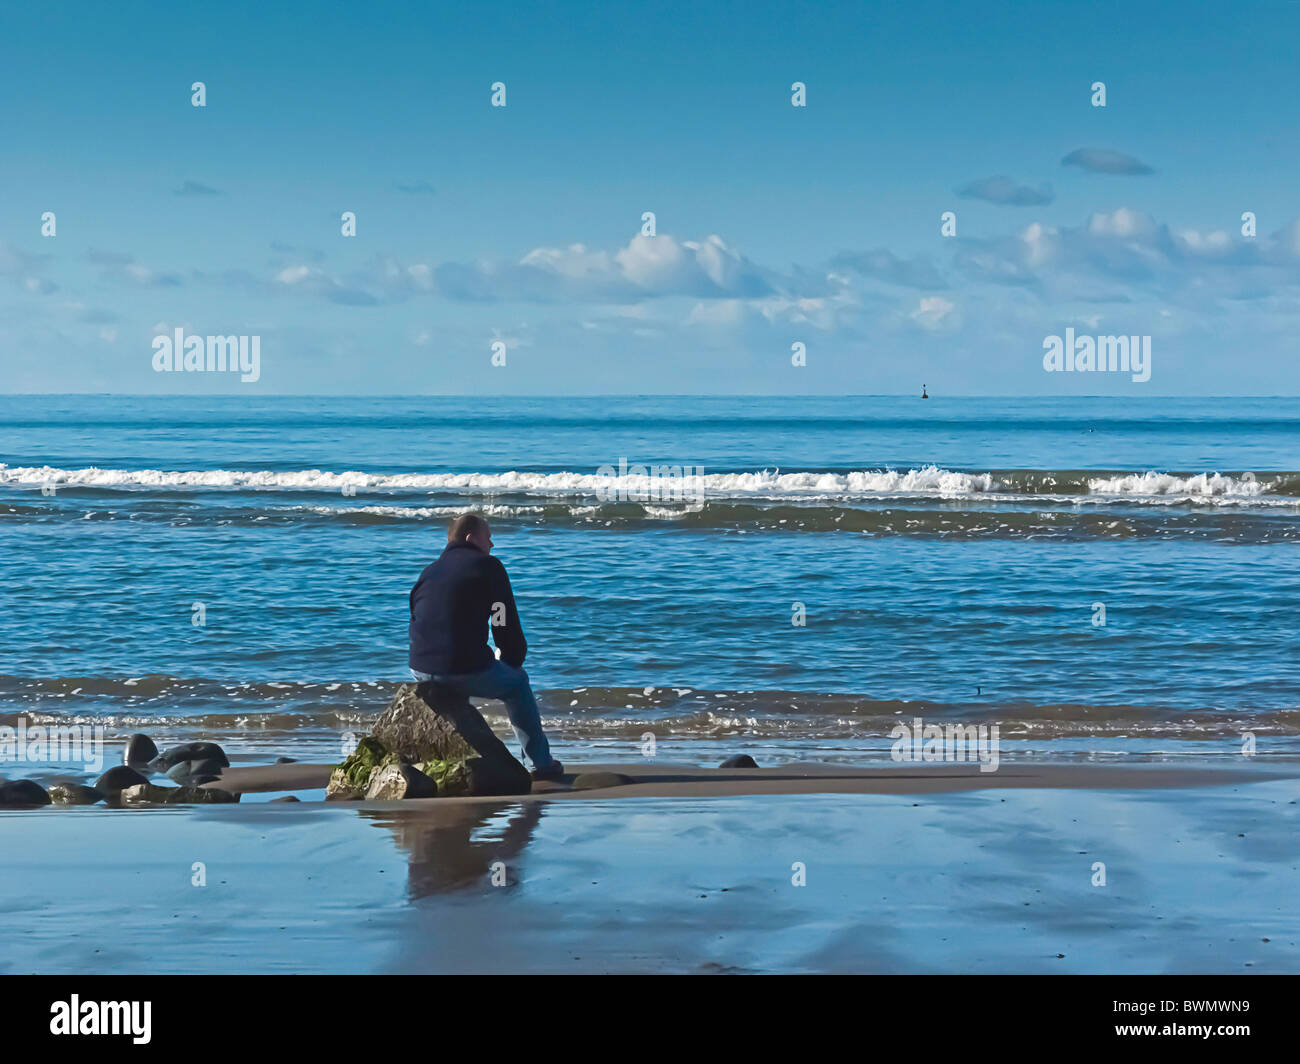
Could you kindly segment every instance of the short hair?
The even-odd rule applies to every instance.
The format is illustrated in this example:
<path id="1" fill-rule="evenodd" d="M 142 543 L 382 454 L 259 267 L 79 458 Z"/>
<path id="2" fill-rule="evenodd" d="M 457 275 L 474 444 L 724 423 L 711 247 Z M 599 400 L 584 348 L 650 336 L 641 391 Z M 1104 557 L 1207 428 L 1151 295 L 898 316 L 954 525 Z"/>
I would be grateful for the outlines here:
<path id="1" fill-rule="evenodd" d="M 451 522 L 448 529 L 448 543 L 462 542 L 467 536 L 475 534 L 487 528 L 488 522 L 478 514 L 472 513 L 464 513 L 455 517 Z"/>

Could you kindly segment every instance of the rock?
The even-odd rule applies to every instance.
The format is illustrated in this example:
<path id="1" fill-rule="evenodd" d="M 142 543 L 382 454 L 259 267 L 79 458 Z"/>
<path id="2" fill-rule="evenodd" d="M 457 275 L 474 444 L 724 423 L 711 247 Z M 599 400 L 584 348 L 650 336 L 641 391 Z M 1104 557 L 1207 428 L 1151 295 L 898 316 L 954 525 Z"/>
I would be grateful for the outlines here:
<path id="1" fill-rule="evenodd" d="M 413 764 L 437 783 L 439 795 L 506 795 L 531 793 L 530 775 L 465 697 L 431 683 L 402 684 L 388 709 L 381 715 L 374 726 L 374 736 L 399 762 Z"/>
<path id="2" fill-rule="evenodd" d="M 577 790 L 597 789 L 627 785 L 633 782 L 628 776 L 619 773 L 609 772 L 593 772 L 577 774 L 572 784 L 572 789 Z"/>
<path id="3" fill-rule="evenodd" d="M 116 801 L 122 804 L 133 804 L 153 801 L 162 802 L 166 800 L 166 793 L 178 788 L 167 788 L 146 782 L 142 784 L 132 785 L 124 788 L 115 795 Z"/>
<path id="4" fill-rule="evenodd" d="M 422 762 L 417 766 L 420 771 L 434 782 L 440 797 L 467 796 L 473 794 L 474 779 L 471 771 L 469 758 L 449 760 L 434 760 Z"/>
<path id="5" fill-rule="evenodd" d="M 526 769 L 512 757 L 509 763 L 479 756 L 461 759 L 422 762 L 416 767 L 436 783 L 440 797 L 503 795 L 531 793 L 532 781 Z"/>
<path id="6" fill-rule="evenodd" d="M 0 807 L 37 807 L 51 804 L 51 798 L 43 787 L 31 780 L 16 780 L 0 783 Z"/>
<path id="7" fill-rule="evenodd" d="M 212 742 L 198 741 L 177 745 L 154 758 L 149 766 L 159 771 L 167 771 L 179 762 L 210 759 L 216 760 L 221 767 L 228 767 L 230 763 L 226 755 L 220 746 Z"/>
<path id="8" fill-rule="evenodd" d="M 187 785 L 196 786 L 219 778 L 223 767 L 217 759 L 213 758 L 177 762 L 167 772 L 167 776 L 176 782 Z"/>
<path id="9" fill-rule="evenodd" d="M 414 766 L 401 763 L 390 763 L 382 766 L 372 773 L 365 796 L 366 800 L 388 800 L 438 797 L 439 791 L 436 782 Z"/>
<path id="10" fill-rule="evenodd" d="M 296 763 L 296 759 L 283 756 L 281 756 L 276 759 L 276 764 L 281 764 Z"/>
<path id="11" fill-rule="evenodd" d="M 328 782 L 325 796 L 326 800 L 359 800 L 365 796 L 372 773 L 388 757 L 389 752 L 381 742 L 371 735 L 361 739 L 352 754 L 334 769 Z"/>
<path id="12" fill-rule="evenodd" d="M 293 795 L 278 797 L 279 798 L 270 799 L 270 802 L 293 802 L 295 803 L 300 801 L 300 799 Z"/>
<path id="13" fill-rule="evenodd" d="M 230 792 L 214 788 L 184 787 L 162 787 L 147 782 L 123 789 L 120 794 L 120 801 L 124 804 L 152 803 L 157 804 L 221 804 L 239 802 L 239 796 Z"/>
<path id="14" fill-rule="evenodd" d="M 130 736 L 126 744 L 123 757 L 123 763 L 132 766 L 147 766 L 158 754 L 157 746 L 147 734 L 137 733 Z"/>
<path id="15" fill-rule="evenodd" d="M 466 707 L 472 709 L 467 700 L 444 688 L 427 683 L 416 685 L 402 684 L 390 705 L 378 718 L 373 729 L 373 737 L 404 761 L 413 764 L 424 761 L 464 759 L 475 754 L 475 748 L 458 727 L 457 715 L 462 714 Z"/>
<path id="16" fill-rule="evenodd" d="M 91 805 L 103 800 L 104 796 L 94 788 L 83 784 L 70 782 L 55 782 L 49 787 L 48 794 L 53 803 L 63 805 Z"/>
<path id="17" fill-rule="evenodd" d="M 239 803 L 241 794 L 221 789 L 210 787 L 188 787 L 176 789 L 187 793 L 171 799 L 176 802 L 207 804 L 224 804 Z"/>
<path id="18" fill-rule="evenodd" d="M 733 756 L 723 761 L 719 766 L 721 768 L 757 768 L 759 767 L 751 756 L 742 754 Z"/>
<path id="19" fill-rule="evenodd" d="M 108 799 L 114 797 L 125 788 L 148 783 L 148 778 L 135 769 L 126 765 L 114 767 L 101 775 L 93 787 Z"/>
<path id="20" fill-rule="evenodd" d="M 531 792 L 531 778 L 466 698 L 431 684 L 402 685 L 388 709 L 377 720 L 373 734 L 361 740 L 354 752 L 333 771 L 326 792 L 326 800 L 351 800 L 377 798 L 523 794 Z"/>

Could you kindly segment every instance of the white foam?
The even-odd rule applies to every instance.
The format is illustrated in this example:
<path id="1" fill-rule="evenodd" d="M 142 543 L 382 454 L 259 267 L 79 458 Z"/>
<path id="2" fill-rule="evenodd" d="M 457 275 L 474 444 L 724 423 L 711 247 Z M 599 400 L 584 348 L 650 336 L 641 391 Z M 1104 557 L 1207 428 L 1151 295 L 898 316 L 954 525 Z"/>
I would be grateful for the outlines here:
<path id="1" fill-rule="evenodd" d="M 539 497 L 537 508 L 552 500 L 582 501 L 574 516 L 598 513 L 600 501 L 615 495 L 646 506 L 651 516 L 678 520 L 703 499 L 837 501 L 924 497 L 950 499 L 980 497 L 989 502 L 1108 502 L 1114 500 L 1166 503 L 1185 498 L 1233 505 L 1270 495 L 1271 483 L 1247 473 L 1236 476 L 1213 473 L 1182 475 L 1150 471 L 1087 478 L 1087 496 L 1028 491 L 1000 482 L 995 474 L 953 471 L 933 465 L 912 469 L 782 473 L 778 470 L 660 477 L 569 472 L 539 473 L 508 472 L 500 473 L 377 474 L 352 471 L 191 470 L 13 467 L 0 463 L 0 486 L 135 489 L 317 492 L 343 496 L 356 501 L 356 508 L 344 512 L 436 517 L 458 512 L 455 505 L 410 509 L 365 502 L 365 494 L 436 493 L 488 498 L 481 506 L 489 515 L 522 515 L 528 507 L 490 502 L 493 496 L 511 494 Z M 1043 482 L 1055 486 L 1055 478 Z"/>
<path id="2" fill-rule="evenodd" d="M 103 469 L 99 468 L 10 467 L 0 463 L 0 484 L 19 486 L 59 485 L 69 487 L 328 491 L 332 493 L 344 492 L 446 491 L 469 494 L 518 493 L 558 496 L 593 495 L 617 490 L 630 495 L 648 495 L 650 500 L 667 501 L 678 493 L 687 498 L 700 486 L 708 496 L 726 498 L 822 498 L 902 494 L 958 496 L 997 490 L 993 475 L 949 471 L 932 465 L 905 471 L 806 472 L 782 474 L 777 470 L 707 474 L 681 477 L 638 475 L 609 476 L 598 473 L 469 473 L 381 475 L 352 471 L 193 470 L 187 471 Z"/>
<path id="3" fill-rule="evenodd" d="M 1217 497 L 1229 496 L 1257 497 L 1267 491 L 1266 485 L 1253 476 L 1245 475 L 1238 477 L 1226 476 L 1216 473 L 1205 473 L 1188 476 L 1149 471 L 1139 474 L 1130 474 L 1090 479 L 1088 485 L 1090 492 L 1102 495 L 1148 496 L 1155 497 L 1171 495 Z"/>

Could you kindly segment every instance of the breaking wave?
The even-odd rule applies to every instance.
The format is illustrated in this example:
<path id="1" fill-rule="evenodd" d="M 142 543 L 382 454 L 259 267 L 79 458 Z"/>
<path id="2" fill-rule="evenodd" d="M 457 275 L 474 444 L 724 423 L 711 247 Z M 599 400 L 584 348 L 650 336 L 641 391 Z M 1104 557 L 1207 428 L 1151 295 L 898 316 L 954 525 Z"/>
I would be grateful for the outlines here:
<path id="1" fill-rule="evenodd" d="M 1193 473 L 1062 470 L 957 471 L 931 466 L 900 470 L 718 472 L 691 477 L 691 467 L 675 467 L 684 477 L 564 472 L 381 474 L 358 472 L 239 470 L 174 471 L 0 466 L 0 519 L 20 523 L 130 521 L 185 526 L 291 526 L 326 523 L 358 527 L 444 520 L 470 506 L 503 523 L 582 528 L 845 532 L 864 535 L 964 539 L 1141 539 L 1187 537 L 1248 544 L 1300 541 L 1300 473 Z"/>
<path id="2" fill-rule="evenodd" d="M 918 496 L 948 498 L 980 496 L 1112 496 L 1164 498 L 1175 496 L 1249 501 L 1265 496 L 1300 502 L 1300 473 L 1193 473 L 1062 470 L 955 471 L 931 465 L 905 470 L 793 471 L 768 470 L 692 474 L 696 467 L 647 464 L 660 473 L 614 475 L 574 472 L 429 473 L 381 474 L 356 471 L 195 470 L 185 471 L 10 466 L 0 463 L 0 486 L 23 488 L 140 490 L 145 489 L 252 492 L 261 491 L 412 494 L 421 493 L 472 496 L 519 495 L 602 498 L 612 492 L 635 501 L 676 501 L 700 493 L 705 499 L 840 500 Z"/>
<path id="3" fill-rule="evenodd" d="M 659 740 L 726 738 L 858 739 L 887 736 L 894 725 L 919 717 L 936 723 L 998 724 L 1003 738 L 1160 737 L 1175 739 L 1239 739 L 1243 731 L 1280 736 L 1300 736 L 1300 709 L 1238 711 L 1131 705 L 945 703 L 872 699 L 867 696 L 799 691 L 713 690 L 684 685 L 637 687 L 586 687 L 538 690 L 548 732 L 591 740 L 637 741 L 648 728 Z M 307 737 L 367 728 L 391 700 L 399 685 L 397 681 L 293 682 L 238 682 L 151 675 L 136 677 L 0 677 L 0 726 L 15 727 L 20 716 L 33 724 L 103 724 L 111 735 L 154 729 L 177 735 L 241 736 L 246 738 Z M 497 726 L 506 727 L 503 706 L 484 702 L 485 715 Z"/>

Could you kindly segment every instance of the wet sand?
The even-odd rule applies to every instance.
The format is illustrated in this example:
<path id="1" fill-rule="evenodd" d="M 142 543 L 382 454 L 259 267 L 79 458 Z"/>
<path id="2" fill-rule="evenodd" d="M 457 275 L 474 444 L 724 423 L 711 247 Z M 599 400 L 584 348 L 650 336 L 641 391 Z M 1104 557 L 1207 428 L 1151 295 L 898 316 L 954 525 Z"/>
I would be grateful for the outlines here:
<path id="1" fill-rule="evenodd" d="M 1147 973 L 1300 972 L 1300 769 L 1291 764 L 1215 766 L 1003 764 L 996 773 L 950 764 L 861 769 L 806 765 L 724 770 L 658 764 L 585 766 L 623 772 L 636 782 L 589 792 L 542 784 L 533 796 L 365 803 L 321 801 L 328 764 L 236 765 L 224 778 L 246 796 L 234 805 L 111 809 L 103 806 L 0 812 L 6 847 L 0 897 L 7 931 L 0 971 L 15 973 L 614 973 L 618 972 Z M 272 803 L 279 791 L 293 791 L 303 802 Z"/>
<path id="2" fill-rule="evenodd" d="M 1142 772 L 1148 785 L 1122 789 L 982 784 L 982 788 L 922 793 L 880 793 L 889 780 L 866 777 L 874 792 L 640 797 L 609 792 L 527 798 L 375 803 L 271 803 L 111 810 L 103 807 L 0 813 L 7 844 L 0 902 L 8 931 L 0 971 L 88 973 L 151 972 L 574 972 L 1300 972 L 1300 846 L 1300 782 L 1290 778 L 1174 787 L 1175 773 Z M 312 767 L 298 765 L 288 776 L 299 784 Z"/>
<path id="3" fill-rule="evenodd" d="M 533 793 L 520 799 L 546 800 L 655 797 L 726 797 L 813 794 L 921 794 L 1006 788 L 1131 789 L 1219 786 L 1272 779 L 1300 778 L 1300 765 L 1288 763 L 1262 764 L 1242 761 L 1230 767 L 1150 764 L 1126 765 L 1098 764 L 1002 763 L 996 771 L 983 772 L 977 763 L 894 764 L 879 768 L 857 768 L 810 763 L 793 763 L 771 768 L 725 769 L 657 763 L 620 763 L 569 765 L 563 781 L 533 784 Z M 206 785 L 242 793 L 301 792 L 324 788 L 334 765 L 294 763 L 226 768 L 220 780 Z M 616 773 L 627 779 L 625 784 L 578 790 L 572 784 L 581 774 Z M 418 808 L 434 804 L 495 802 L 499 797 L 408 799 L 400 804 Z M 392 802 L 348 803 L 391 807 Z"/>

